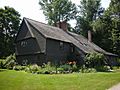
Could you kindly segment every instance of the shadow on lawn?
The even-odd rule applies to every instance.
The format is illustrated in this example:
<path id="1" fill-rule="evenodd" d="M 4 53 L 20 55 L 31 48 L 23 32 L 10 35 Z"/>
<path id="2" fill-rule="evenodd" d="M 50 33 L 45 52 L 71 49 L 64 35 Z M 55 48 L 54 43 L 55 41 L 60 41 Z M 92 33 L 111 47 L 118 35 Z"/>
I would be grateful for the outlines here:
<path id="1" fill-rule="evenodd" d="M 7 71 L 7 69 L 0 69 L 0 72 Z"/>

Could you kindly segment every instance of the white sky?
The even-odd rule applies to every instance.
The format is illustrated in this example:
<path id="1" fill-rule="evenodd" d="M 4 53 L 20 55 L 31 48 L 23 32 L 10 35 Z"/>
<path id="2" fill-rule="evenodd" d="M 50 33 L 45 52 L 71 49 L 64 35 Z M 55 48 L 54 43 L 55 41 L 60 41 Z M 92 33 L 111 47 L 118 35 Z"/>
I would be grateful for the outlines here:
<path id="1" fill-rule="evenodd" d="M 25 17 L 33 19 L 41 22 L 46 23 L 45 18 L 42 11 L 40 9 L 40 5 L 38 4 L 39 0 L 0 0 L 0 9 L 2 7 L 3 9 L 4 6 L 8 6 L 12 7 L 16 10 L 21 14 L 21 18 Z M 101 0 L 102 6 L 106 8 L 109 6 L 110 0 Z M 79 4 L 80 0 L 70 0 L 77 5 Z M 72 23 L 75 24 L 75 22 Z"/>

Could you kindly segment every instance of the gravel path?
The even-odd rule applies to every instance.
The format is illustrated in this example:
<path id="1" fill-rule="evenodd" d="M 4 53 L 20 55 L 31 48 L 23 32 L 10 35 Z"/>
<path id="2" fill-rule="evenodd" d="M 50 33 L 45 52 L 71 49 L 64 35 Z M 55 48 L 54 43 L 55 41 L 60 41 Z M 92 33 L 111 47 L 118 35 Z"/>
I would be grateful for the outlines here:
<path id="1" fill-rule="evenodd" d="M 109 89 L 107 90 L 120 90 L 120 83 L 116 85 L 115 85 Z"/>

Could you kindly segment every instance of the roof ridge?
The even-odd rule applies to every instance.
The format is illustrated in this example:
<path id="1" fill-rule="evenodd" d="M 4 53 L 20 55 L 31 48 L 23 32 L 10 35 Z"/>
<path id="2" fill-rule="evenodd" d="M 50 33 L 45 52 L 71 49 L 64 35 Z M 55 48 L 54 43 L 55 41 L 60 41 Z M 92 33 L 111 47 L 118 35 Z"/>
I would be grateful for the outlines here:
<path id="1" fill-rule="evenodd" d="M 49 24 L 47 24 L 42 22 L 32 19 L 25 17 L 23 17 L 23 19 L 27 19 L 40 23 L 47 25 Z"/>
<path id="2" fill-rule="evenodd" d="M 33 38 L 34 37 L 35 37 L 31 29 L 28 24 L 28 20 L 27 22 L 25 18 L 24 20 L 25 22 L 28 27 L 28 29 L 30 32 Z"/>
<path id="3" fill-rule="evenodd" d="M 52 28 L 60 29 L 63 30 L 61 28 L 50 25 L 39 21 L 28 18 L 24 17 L 22 18 L 24 19 L 28 20 L 27 19 L 38 23 L 46 25 Z M 65 32 L 64 29 L 63 31 Z"/>

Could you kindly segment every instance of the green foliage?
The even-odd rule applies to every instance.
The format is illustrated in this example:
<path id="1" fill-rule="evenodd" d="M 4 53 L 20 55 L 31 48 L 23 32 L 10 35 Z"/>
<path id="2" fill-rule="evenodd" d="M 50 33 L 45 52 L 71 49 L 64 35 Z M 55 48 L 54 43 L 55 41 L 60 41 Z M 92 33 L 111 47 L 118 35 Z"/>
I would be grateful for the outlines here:
<path id="1" fill-rule="evenodd" d="M 19 28 L 20 20 L 20 14 L 13 8 L 6 6 L 4 8 L 0 8 L 0 58 L 4 56 L 7 56 L 11 54 L 12 53 L 14 53 L 14 43 L 13 45 L 15 37 L 17 32 Z"/>
<path id="2" fill-rule="evenodd" d="M 120 58 L 118 58 L 116 60 L 118 68 L 120 65 Z"/>
<path id="3" fill-rule="evenodd" d="M 85 58 L 85 65 L 89 67 L 93 67 L 94 68 L 96 66 L 101 66 L 105 65 L 105 56 L 103 54 L 99 53 L 90 53 L 86 55 Z"/>
<path id="4" fill-rule="evenodd" d="M 53 67 L 49 61 L 46 65 L 45 62 L 42 67 L 42 70 L 44 74 L 49 74 L 55 71 L 56 71 L 55 67 L 54 65 Z"/>
<path id="5" fill-rule="evenodd" d="M 105 66 L 107 65 L 103 66 L 96 66 L 95 69 L 100 72 L 104 72 L 111 71 L 110 66 Z"/>
<path id="6" fill-rule="evenodd" d="M 57 67 L 57 72 L 59 73 L 63 73 L 64 71 L 64 69 L 59 67 L 58 69 Z"/>
<path id="7" fill-rule="evenodd" d="M 61 64 L 60 68 L 63 68 L 64 71 L 70 71 L 72 68 L 70 65 L 66 64 L 62 65 Z"/>
<path id="8" fill-rule="evenodd" d="M 5 67 L 3 66 L 6 61 L 4 59 L 0 59 L 0 68 L 3 69 Z"/>
<path id="9" fill-rule="evenodd" d="M 76 14 L 76 8 L 75 3 L 74 5 L 71 1 L 67 0 L 40 0 L 39 3 L 41 7 L 41 9 L 42 9 L 45 16 L 46 16 L 46 20 L 47 19 L 49 24 L 52 25 L 58 23 L 56 22 L 65 21 L 63 20 L 69 21 L 69 20 L 74 18 Z"/>
<path id="10" fill-rule="evenodd" d="M 72 72 L 78 72 L 79 70 L 79 69 L 76 64 L 76 63 L 77 62 L 73 63 L 72 68 Z"/>
<path id="11" fill-rule="evenodd" d="M 46 65 L 45 62 L 42 67 L 38 66 L 37 64 L 31 65 L 26 66 L 25 71 L 27 72 L 39 74 L 50 74 L 54 72 L 55 72 L 55 67 L 51 66 L 51 63 L 49 61 Z"/>
<path id="12" fill-rule="evenodd" d="M 98 11 L 100 7 L 100 1 L 102 0 L 81 0 L 80 3 L 79 7 L 80 11 L 79 16 L 78 15 L 76 19 L 77 21 L 76 30 L 82 34 L 86 37 L 87 37 L 87 34 L 88 30 L 93 31 L 93 25 L 92 27 L 93 20 L 94 22 L 97 16 Z"/>
<path id="13" fill-rule="evenodd" d="M 13 67 L 13 70 L 20 71 L 20 70 L 24 70 L 28 67 L 24 66 L 17 65 Z"/>
<path id="14" fill-rule="evenodd" d="M 12 69 L 13 69 L 13 68 L 16 64 L 16 58 L 14 53 L 13 55 L 11 54 L 12 55 L 8 56 L 3 64 L 3 68 Z"/>
<path id="15" fill-rule="evenodd" d="M 106 70 L 107 71 L 108 70 L 106 66 L 104 65 L 107 64 L 105 58 L 105 56 L 103 54 L 99 53 L 90 53 L 86 55 L 85 60 L 85 66 L 88 68 L 94 68 L 98 71 L 105 71 Z"/>
<path id="16" fill-rule="evenodd" d="M 102 16 L 96 20 L 96 23 L 95 21 L 93 25 L 95 32 L 96 30 L 95 35 L 95 40 L 94 38 L 95 43 L 102 47 L 104 49 L 108 51 L 119 55 L 120 57 L 120 48 L 119 50 L 120 46 L 120 26 L 119 28 L 120 24 L 120 13 L 119 15 L 120 9 L 120 4 L 119 0 L 111 0 L 109 7 L 104 13 L 103 16 Z"/>
<path id="17" fill-rule="evenodd" d="M 32 73 L 36 73 L 42 68 L 36 64 L 32 65 L 29 65 L 25 67 L 25 71 L 28 72 Z"/>
<path id="18" fill-rule="evenodd" d="M 93 73 L 97 72 L 95 68 L 81 68 L 80 71 L 82 73 Z"/>

